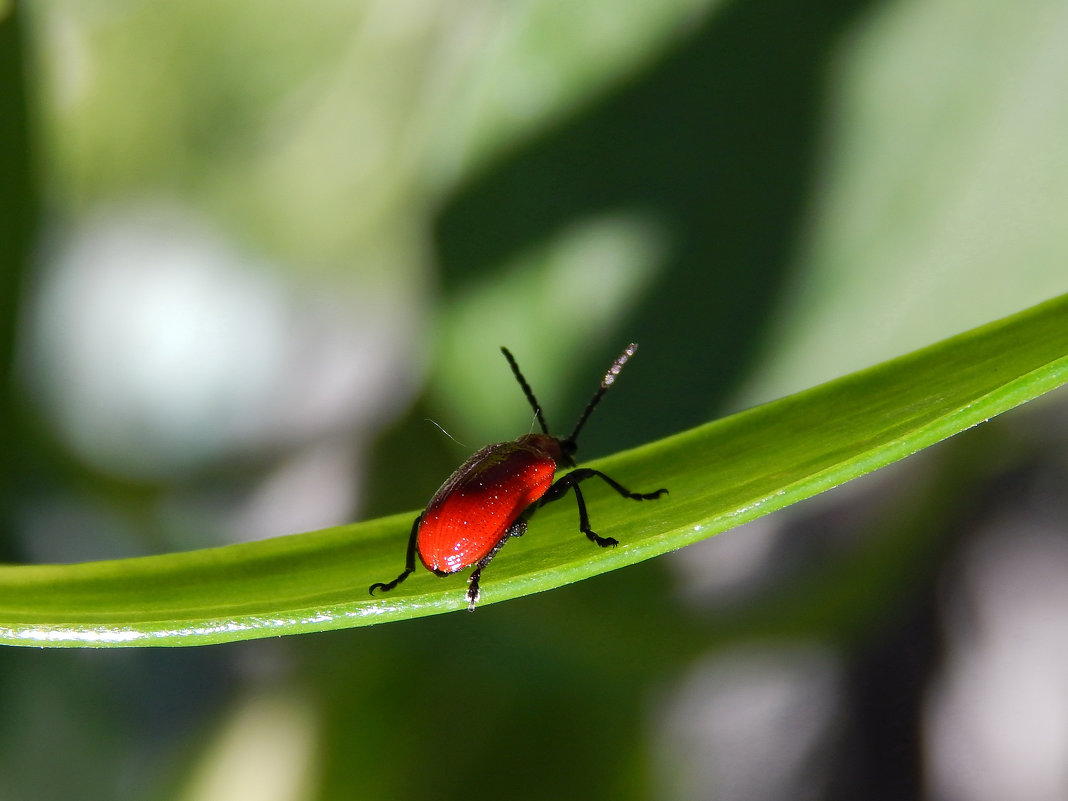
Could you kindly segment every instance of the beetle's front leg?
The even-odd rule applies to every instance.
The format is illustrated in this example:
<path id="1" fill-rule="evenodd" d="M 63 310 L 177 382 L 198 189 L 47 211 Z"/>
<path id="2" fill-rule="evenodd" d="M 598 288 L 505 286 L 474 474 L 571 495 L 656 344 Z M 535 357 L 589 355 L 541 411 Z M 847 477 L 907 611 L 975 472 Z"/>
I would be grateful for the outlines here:
<path id="1" fill-rule="evenodd" d="M 667 489 L 659 489 L 650 493 L 638 493 L 630 491 L 604 473 L 588 468 L 578 468 L 555 482 L 538 504 L 542 505 L 557 500 L 570 490 L 574 490 L 579 512 L 580 530 L 593 542 L 602 547 L 616 546 L 619 542 L 613 537 L 602 537 L 593 531 L 590 524 L 586 507 L 579 483 L 595 476 L 603 480 L 623 497 L 634 500 L 649 500 L 658 498 L 662 494 L 667 493 Z"/>

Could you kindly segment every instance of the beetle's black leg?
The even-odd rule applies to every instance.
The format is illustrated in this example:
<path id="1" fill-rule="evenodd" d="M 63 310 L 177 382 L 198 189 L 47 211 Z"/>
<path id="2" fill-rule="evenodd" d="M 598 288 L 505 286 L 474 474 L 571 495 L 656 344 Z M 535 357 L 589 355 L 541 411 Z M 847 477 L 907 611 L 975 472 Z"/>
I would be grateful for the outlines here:
<path id="1" fill-rule="evenodd" d="M 570 490 L 574 491 L 579 510 L 580 522 L 580 530 L 593 542 L 602 547 L 606 547 L 618 544 L 618 541 L 610 537 L 602 537 L 593 532 L 590 525 L 584 499 L 578 483 L 595 476 L 600 477 L 623 497 L 635 500 L 646 500 L 655 499 L 668 491 L 662 488 L 651 493 L 633 493 L 605 474 L 589 468 L 579 468 L 571 472 L 556 482 L 542 498 L 538 505 L 542 505 L 559 499 Z"/>
<path id="2" fill-rule="evenodd" d="M 588 468 L 579 468 L 572 471 L 554 484 L 543 498 L 553 500 L 563 496 L 569 486 L 575 485 L 592 477 L 596 476 L 602 479 L 618 493 L 624 497 L 635 500 L 644 500 L 655 499 L 669 491 L 662 488 L 650 493 L 640 493 L 632 492 L 607 475 L 599 471 Z M 556 488 L 564 485 L 558 492 Z"/>
<path id="3" fill-rule="evenodd" d="M 392 590 L 409 576 L 415 570 L 415 561 L 417 537 L 419 525 L 423 515 L 419 515 L 414 521 L 411 530 L 406 556 L 406 566 L 404 571 L 393 580 L 387 583 L 376 583 L 371 585 L 368 592 L 373 595 L 376 590 L 388 591 Z"/>
<path id="4" fill-rule="evenodd" d="M 469 604 L 468 610 L 473 612 L 480 597 L 479 581 L 483 570 L 492 560 L 510 538 L 522 536 L 526 532 L 527 523 L 525 519 L 515 521 L 500 540 L 488 554 L 477 562 L 476 568 L 471 574 L 468 580 L 469 586 L 466 596 Z"/>
<path id="5" fill-rule="evenodd" d="M 618 540 L 611 537 L 602 537 L 598 535 L 591 529 L 583 496 L 577 482 L 570 486 L 574 491 L 579 511 L 580 523 L 580 529 L 591 541 L 601 547 L 608 547 L 618 545 Z"/>

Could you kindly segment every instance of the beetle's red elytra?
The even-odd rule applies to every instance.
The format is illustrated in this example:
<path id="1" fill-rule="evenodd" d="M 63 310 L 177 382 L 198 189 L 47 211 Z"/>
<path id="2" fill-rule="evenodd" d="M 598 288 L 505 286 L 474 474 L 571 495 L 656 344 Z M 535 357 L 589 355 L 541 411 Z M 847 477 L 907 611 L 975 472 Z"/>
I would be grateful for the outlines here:
<path id="1" fill-rule="evenodd" d="M 619 544 L 614 538 L 598 536 L 590 526 L 585 501 L 578 484 L 591 477 L 599 477 L 620 495 L 633 500 L 652 500 L 667 492 L 665 488 L 649 493 L 633 493 L 602 472 L 587 468 L 577 468 L 555 481 L 556 469 L 575 466 L 576 439 L 584 424 L 637 348 L 632 342 L 611 365 L 569 436 L 562 438 L 552 436 L 538 402 L 509 350 L 501 349 L 536 416 L 543 433 L 526 434 L 513 441 L 490 445 L 476 452 L 449 477 L 432 498 L 424 511 L 414 520 L 410 534 L 404 571 L 390 582 L 371 584 L 370 593 L 392 590 L 414 572 L 416 555 L 427 569 L 442 577 L 473 567 L 466 596 L 469 610 L 473 611 L 480 597 L 479 580 L 484 569 L 510 538 L 524 535 L 530 518 L 538 508 L 563 497 L 569 490 L 574 492 L 578 507 L 580 532 L 601 548 Z"/>

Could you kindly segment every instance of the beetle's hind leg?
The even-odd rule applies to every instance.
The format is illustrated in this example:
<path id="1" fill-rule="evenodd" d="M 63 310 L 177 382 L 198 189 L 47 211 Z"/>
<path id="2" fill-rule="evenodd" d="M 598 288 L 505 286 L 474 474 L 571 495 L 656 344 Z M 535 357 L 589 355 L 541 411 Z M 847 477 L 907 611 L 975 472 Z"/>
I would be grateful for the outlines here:
<path id="1" fill-rule="evenodd" d="M 423 515 L 417 516 L 412 525 L 406 556 L 406 565 L 403 572 L 390 582 L 384 583 L 374 583 L 369 588 L 369 592 L 372 596 L 376 590 L 388 591 L 392 590 L 407 578 L 415 570 L 415 556 L 418 530 Z"/>
<path id="2" fill-rule="evenodd" d="M 490 552 L 478 562 L 476 568 L 471 574 L 468 580 L 469 584 L 466 596 L 468 603 L 468 610 L 473 612 L 480 597 L 480 591 L 479 582 L 482 571 L 492 560 L 510 538 L 522 536 L 526 532 L 527 524 L 526 519 L 521 519 L 513 523 Z"/>
<path id="3" fill-rule="evenodd" d="M 571 472 L 556 482 L 542 498 L 539 506 L 562 498 L 569 490 L 574 490 L 579 512 L 580 530 L 593 542 L 602 547 L 610 547 L 618 544 L 617 539 L 610 537 L 602 537 L 592 530 L 583 496 L 579 486 L 580 482 L 595 476 L 603 480 L 623 497 L 634 500 L 654 500 L 669 491 L 662 488 L 650 493 L 638 493 L 630 491 L 610 477 L 599 471 L 588 468 L 579 468 Z"/>

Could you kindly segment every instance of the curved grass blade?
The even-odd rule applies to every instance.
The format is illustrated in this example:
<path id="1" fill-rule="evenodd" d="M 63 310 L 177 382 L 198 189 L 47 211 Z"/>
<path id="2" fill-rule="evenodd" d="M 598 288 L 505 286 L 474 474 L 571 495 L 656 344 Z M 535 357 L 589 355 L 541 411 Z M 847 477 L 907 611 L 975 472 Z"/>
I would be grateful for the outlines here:
<path id="1" fill-rule="evenodd" d="M 660 555 L 713 535 L 882 467 L 1068 382 L 1068 295 L 870 369 L 594 463 L 632 488 L 645 492 L 666 485 L 671 494 L 655 502 L 624 503 L 608 490 L 591 489 L 586 498 L 599 531 L 616 536 L 622 544 L 614 549 L 595 549 L 578 533 L 575 509 L 565 502 L 546 507 L 533 519 L 529 535 L 505 548 L 483 581 L 483 605 L 546 590 Z M 0 639 L 1 643 L 41 646 L 194 645 L 343 628 L 465 609 L 463 578 L 440 579 L 420 570 L 392 593 L 372 598 L 366 588 L 399 572 L 412 513 L 322 531 L 186 553 L 68 565 L 0 566 Z"/>

